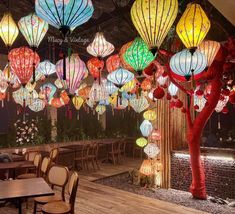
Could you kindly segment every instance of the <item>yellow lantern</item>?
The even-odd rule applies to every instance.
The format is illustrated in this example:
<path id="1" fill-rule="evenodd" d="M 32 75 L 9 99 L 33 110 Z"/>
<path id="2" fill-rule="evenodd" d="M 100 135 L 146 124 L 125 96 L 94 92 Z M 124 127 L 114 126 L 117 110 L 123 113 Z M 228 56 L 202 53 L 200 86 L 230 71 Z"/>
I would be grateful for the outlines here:
<path id="1" fill-rule="evenodd" d="M 153 170 L 153 164 L 151 159 L 147 159 L 143 160 L 143 161 L 140 168 L 139 172 L 147 176 L 149 176 L 153 174 L 154 173 Z"/>
<path id="2" fill-rule="evenodd" d="M 74 107 L 77 109 L 75 110 L 79 110 L 84 102 L 84 100 L 80 97 L 76 96 L 72 98 L 72 103 L 73 101 Z"/>
<path id="3" fill-rule="evenodd" d="M 101 115 L 106 111 L 106 106 L 102 105 L 97 105 L 95 109 L 98 114 Z"/>
<path id="4" fill-rule="evenodd" d="M 125 91 L 126 92 L 130 92 L 135 88 L 138 83 L 138 79 L 137 81 L 134 77 L 134 79 L 128 82 L 124 85 L 122 87 L 120 90 L 121 92 Z"/>
<path id="5" fill-rule="evenodd" d="M 155 120 L 157 116 L 155 111 L 153 110 L 148 110 L 144 112 L 143 116 L 145 120 L 147 120 L 151 121 Z"/>
<path id="6" fill-rule="evenodd" d="M 155 55 L 156 50 L 160 47 L 162 43 L 170 29 L 177 15 L 178 9 L 178 0 L 136 0 L 133 5 L 131 9 L 131 15 L 132 21 L 135 27 L 144 41 L 148 44 L 149 48 L 152 49 Z"/>
<path id="7" fill-rule="evenodd" d="M 207 67 L 209 67 L 212 63 L 214 60 L 214 59 L 220 48 L 220 44 L 219 42 L 207 40 L 208 41 L 204 41 L 199 45 L 198 49 L 203 53 L 204 53 L 207 59 Z"/>
<path id="8" fill-rule="evenodd" d="M 189 49 L 194 49 L 198 47 L 205 37 L 208 32 L 210 28 L 210 22 L 208 18 L 203 10 L 199 4 L 192 3 L 188 3 L 187 7 L 179 21 L 176 27 L 176 31 L 179 37 L 185 46 Z"/>
<path id="9" fill-rule="evenodd" d="M 9 13 L 5 13 L 0 23 L 0 36 L 4 42 L 7 47 L 10 47 L 13 43 L 18 35 L 19 31 L 17 26 L 13 19 L 11 14 Z"/>
<path id="10" fill-rule="evenodd" d="M 139 137 L 136 141 L 136 143 L 139 147 L 143 147 L 146 146 L 148 142 L 146 138 L 142 137 L 140 139 Z"/>

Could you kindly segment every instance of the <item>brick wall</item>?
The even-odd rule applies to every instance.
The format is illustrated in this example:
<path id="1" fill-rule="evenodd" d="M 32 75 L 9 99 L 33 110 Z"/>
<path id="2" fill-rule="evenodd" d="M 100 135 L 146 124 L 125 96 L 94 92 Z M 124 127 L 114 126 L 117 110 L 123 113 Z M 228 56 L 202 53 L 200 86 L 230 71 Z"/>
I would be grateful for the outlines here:
<path id="1" fill-rule="evenodd" d="M 210 158 L 203 156 L 202 158 L 205 169 L 206 179 L 207 194 L 211 196 L 217 196 L 225 199 L 230 198 L 235 199 L 235 160 L 230 158 L 221 159 L 217 159 Z M 188 191 L 191 183 L 191 171 L 189 163 L 189 154 L 184 154 L 172 153 L 171 158 L 171 188 Z"/>

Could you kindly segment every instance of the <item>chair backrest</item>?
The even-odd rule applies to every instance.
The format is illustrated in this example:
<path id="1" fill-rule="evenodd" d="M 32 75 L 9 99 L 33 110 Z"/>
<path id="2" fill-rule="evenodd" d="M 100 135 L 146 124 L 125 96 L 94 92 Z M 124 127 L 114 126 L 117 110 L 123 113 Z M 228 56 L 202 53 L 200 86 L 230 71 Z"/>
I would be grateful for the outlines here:
<path id="1" fill-rule="evenodd" d="M 25 160 L 30 161 L 34 161 L 35 155 L 39 152 L 37 151 L 27 151 L 24 155 Z"/>
<path id="2" fill-rule="evenodd" d="M 59 149 L 57 148 L 53 148 L 50 152 L 49 157 L 50 157 L 52 162 L 56 162 L 59 154 Z"/>
<path id="3" fill-rule="evenodd" d="M 114 141 L 112 144 L 112 151 L 116 151 L 120 150 L 120 141 Z"/>
<path id="4" fill-rule="evenodd" d="M 77 172 L 73 172 L 70 177 L 69 183 L 68 186 L 68 192 L 70 197 L 69 202 L 70 203 L 72 212 L 70 213 L 74 213 L 74 206 L 76 198 L 77 188 L 78 190 L 78 184 L 79 180 Z"/>
<path id="5" fill-rule="evenodd" d="M 36 168 L 36 173 L 38 177 L 40 173 L 40 166 L 42 157 L 40 153 L 37 153 L 34 158 L 33 163 Z"/>
<path id="6" fill-rule="evenodd" d="M 85 157 L 89 155 L 90 145 L 88 144 L 84 144 L 82 148 L 82 157 Z"/>
<path id="7" fill-rule="evenodd" d="M 120 141 L 120 150 L 124 152 L 125 152 L 126 148 L 126 141 L 122 140 L 124 141 Z"/>
<path id="8" fill-rule="evenodd" d="M 53 189 L 54 187 L 55 186 L 60 187 L 62 188 L 61 195 L 64 201 L 65 199 L 65 188 L 68 181 L 69 175 L 69 171 L 67 167 L 58 165 L 52 165 L 48 172 L 48 177 L 47 175 L 48 182 L 52 187 Z"/>
<path id="9" fill-rule="evenodd" d="M 45 177 L 49 168 L 51 161 L 52 160 L 48 157 L 44 157 L 41 164 L 40 171 L 40 176 Z"/>
<path id="10" fill-rule="evenodd" d="M 98 143 L 92 143 L 90 146 L 89 155 L 97 156 L 98 155 L 99 145 Z"/>

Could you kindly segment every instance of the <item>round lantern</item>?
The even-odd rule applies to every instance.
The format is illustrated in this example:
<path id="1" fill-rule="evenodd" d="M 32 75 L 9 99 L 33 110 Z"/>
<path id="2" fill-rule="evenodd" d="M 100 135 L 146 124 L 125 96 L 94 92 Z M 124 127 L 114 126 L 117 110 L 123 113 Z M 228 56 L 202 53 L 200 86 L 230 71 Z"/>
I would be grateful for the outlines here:
<path id="1" fill-rule="evenodd" d="M 44 61 L 39 63 L 38 67 L 36 68 L 36 72 L 38 72 L 46 76 L 47 77 L 52 74 L 56 72 L 56 66 L 48 60 L 46 60 Z"/>
<path id="2" fill-rule="evenodd" d="M 145 120 L 147 120 L 151 121 L 156 120 L 156 118 L 157 116 L 155 111 L 153 110 L 148 110 L 144 112 L 143 116 Z"/>
<path id="3" fill-rule="evenodd" d="M 23 86 L 27 84 L 27 83 L 30 79 L 31 78 L 33 73 L 34 67 L 35 66 L 37 67 L 40 61 L 38 54 L 31 49 L 27 47 L 19 47 L 21 48 L 16 48 L 11 50 L 8 56 L 9 61 L 10 59 L 11 66 L 13 70 L 17 76 Z"/>
<path id="4" fill-rule="evenodd" d="M 9 13 L 5 13 L 0 23 L 0 36 L 7 47 L 13 46 L 12 45 L 13 43 L 17 37 L 19 33 L 18 27 L 17 26 L 13 19 L 11 14 Z"/>
<path id="5" fill-rule="evenodd" d="M 107 92 L 106 91 L 105 87 L 103 83 L 99 84 L 99 83 L 95 81 L 93 84 L 89 93 L 89 100 L 93 102 L 98 102 L 102 100 L 106 100 L 108 96 Z"/>
<path id="6" fill-rule="evenodd" d="M 148 137 L 151 133 L 153 129 L 152 123 L 150 121 L 146 120 L 145 120 L 141 123 L 140 128 L 140 130 L 142 134 L 144 137 Z"/>
<path id="7" fill-rule="evenodd" d="M 103 58 L 111 54 L 114 50 L 114 46 L 106 40 L 102 32 L 97 32 L 93 41 L 87 48 L 87 52 L 93 56 L 95 57 L 102 58 Z"/>
<path id="8" fill-rule="evenodd" d="M 37 15 L 51 25 L 60 30 L 60 31 L 64 36 L 64 37 L 69 34 L 77 27 L 88 21 L 92 16 L 94 9 L 91 0 L 62 0 L 64 1 L 59 0 L 55 1 L 56 0 L 36 0 L 35 3 L 35 10 Z"/>
<path id="9" fill-rule="evenodd" d="M 144 149 L 144 153 L 150 158 L 152 159 L 157 157 L 157 156 L 160 152 L 160 150 L 156 144 L 154 143 L 149 143 Z"/>
<path id="10" fill-rule="evenodd" d="M 147 139 L 143 137 L 140 138 L 139 137 L 136 141 L 136 143 L 139 147 L 143 147 L 147 145 L 148 143 Z"/>
<path id="11" fill-rule="evenodd" d="M 210 28 L 210 22 L 208 18 L 203 10 L 199 4 L 193 3 L 188 3 L 187 7 L 179 21 L 176 27 L 176 31 L 179 37 L 185 46 L 189 49 L 195 49 L 203 40 L 207 34 Z"/>
<path id="12" fill-rule="evenodd" d="M 134 110 L 135 112 L 139 113 L 143 111 L 149 107 L 149 105 L 148 100 L 143 96 L 138 97 L 140 98 L 134 98 L 130 100 L 130 105 Z"/>
<path id="13" fill-rule="evenodd" d="M 30 47 L 35 48 L 37 48 L 41 42 L 48 30 L 48 23 L 43 20 L 40 18 L 34 13 L 30 13 L 29 15 L 21 18 L 18 23 L 19 28 L 22 34 L 28 43 Z"/>
<path id="14" fill-rule="evenodd" d="M 95 109 L 98 114 L 101 115 L 106 111 L 106 107 L 103 105 L 97 105 Z"/>
<path id="15" fill-rule="evenodd" d="M 35 111 L 33 112 L 38 112 L 43 110 L 45 107 L 45 102 L 43 100 L 36 98 L 37 99 L 33 99 L 29 106 L 28 106 L 30 110 Z"/>
<path id="16" fill-rule="evenodd" d="M 81 97 L 75 96 L 72 98 L 72 101 L 74 105 L 74 107 L 77 109 L 75 110 L 79 110 L 80 109 L 84 102 L 84 101 Z"/>
<path id="17" fill-rule="evenodd" d="M 118 54 L 117 54 L 110 56 L 106 61 L 106 67 L 108 72 L 110 73 L 116 70 L 120 67 L 121 67 L 121 62 L 120 58 Z"/>
<path id="18" fill-rule="evenodd" d="M 131 9 L 131 15 L 132 21 L 135 27 L 142 38 L 154 52 L 160 47 L 162 43 L 170 29 L 177 15 L 178 9 L 178 0 L 158 0 L 154 1 L 136 0 L 133 5 Z"/>
<path id="19" fill-rule="evenodd" d="M 145 159 L 142 163 L 140 168 L 139 171 L 141 173 L 144 175 L 149 176 L 153 174 L 154 172 L 153 167 L 153 163 L 151 159 Z"/>
<path id="20" fill-rule="evenodd" d="M 192 54 L 189 50 L 185 49 L 180 52 L 177 53 L 171 57 L 170 62 L 170 67 L 172 71 L 173 72 L 177 75 L 184 77 L 187 81 L 189 81 L 192 75 L 196 75 L 201 73 L 206 68 L 207 64 L 207 60 L 205 55 L 198 50 L 197 50 Z"/>
<path id="21" fill-rule="evenodd" d="M 176 96 L 176 95 L 178 91 L 178 87 L 174 84 L 173 85 L 172 81 L 168 87 L 168 91 L 171 96 Z"/>
<path id="22" fill-rule="evenodd" d="M 204 53 L 207 59 L 207 66 L 209 67 L 212 63 L 214 60 L 214 59 L 220 48 L 220 43 L 215 41 L 205 40 L 207 41 L 202 41 L 202 42 L 198 47 L 199 50 L 203 53 Z"/>
<path id="23" fill-rule="evenodd" d="M 130 81 L 134 79 L 134 74 L 125 69 L 121 68 L 118 69 L 114 71 L 109 74 L 108 73 L 107 79 L 111 82 L 115 84 L 116 86 L 120 88 L 125 84 Z"/>
<path id="24" fill-rule="evenodd" d="M 123 67 L 124 68 L 130 71 L 134 71 L 134 70 L 125 60 L 124 56 L 127 50 L 131 45 L 133 41 L 132 41 L 130 42 L 129 42 L 123 45 L 119 52 L 119 56 L 120 56 L 121 63 Z"/>
<path id="25" fill-rule="evenodd" d="M 109 96 L 118 91 L 118 89 L 112 82 L 108 81 L 105 83 L 105 88 L 107 93 L 108 93 Z"/>
<path id="26" fill-rule="evenodd" d="M 102 60 L 97 59 L 99 58 L 93 58 L 89 60 L 88 59 L 87 66 L 87 67 L 89 71 L 93 78 L 100 78 L 101 76 L 101 71 L 103 70 L 104 66 L 104 61 Z"/>
<path id="27" fill-rule="evenodd" d="M 153 141 L 157 141 L 161 139 L 161 134 L 159 130 L 155 129 L 154 129 L 150 135 L 150 140 Z"/>
<path id="28" fill-rule="evenodd" d="M 15 90 L 12 94 L 12 96 L 16 103 L 21 105 L 21 106 L 25 107 L 31 104 L 34 99 L 38 98 L 38 93 L 34 90 L 31 92 L 30 92 L 24 87 L 22 87 L 16 91 Z"/>
<path id="29" fill-rule="evenodd" d="M 164 97 L 165 93 L 163 88 L 161 87 L 157 87 L 157 88 L 153 90 L 153 98 L 158 99 L 162 99 Z"/>
<path id="30" fill-rule="evenodd" d="M 150 79 L 146 78 L 145 78 L 141 84 L 141 86 L 142 90 L 147 91 L 149 91 L 152 87 L 152 83 Z"/>
<path id="31" fill-rule="evenodd" d="M 154 60 L 154 58 L 153 54 L 149 51 L 148 47 L 144 41 L 141 38 L 137 37 L 133 42 L 129 48 L 127 50 L 124 55 L 125 61 L 132 67 L 133 67 L 136 72 L 140 75 L 141 75 L 143 70 Z"/>
<path id="32" fill-rule="evenodd" d="M 56 64 L 56 71 L 58 78 L 65 84 L 64 88 L 68 89 L 69 93 L 73 95 L 74 95 L 79 86 L 81 82 L 87 75 L 88 71 L 87 72 L 86 64 L 82 61 L 78 55 L 79 54 L 72 54 L 71 56 L 66 58 L 66 70 L 65 68 L 66 76 L 66 81 L 62 81 L 63 80 L 64 68 L 64 61 L 63 59 L 59 60 Z"/>

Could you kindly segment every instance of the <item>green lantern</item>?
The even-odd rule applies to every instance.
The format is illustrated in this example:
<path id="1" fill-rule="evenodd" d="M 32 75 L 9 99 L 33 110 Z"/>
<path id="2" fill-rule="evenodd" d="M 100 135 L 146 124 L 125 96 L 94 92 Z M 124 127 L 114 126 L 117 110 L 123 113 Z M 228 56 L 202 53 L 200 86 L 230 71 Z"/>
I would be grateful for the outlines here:
<path id="1" fill-rule="evenodd" d="M 139 37 L 137 37 L 133 42 L 131 46 L 129 47 L 124 55 L 125 61 L 132 67 L 133 67 L 138 74 L 141 75 L 143 70 L 154 60 L 154 56 L 150 50 L 149 52 L 149 49 L 146 43 Z"/>

